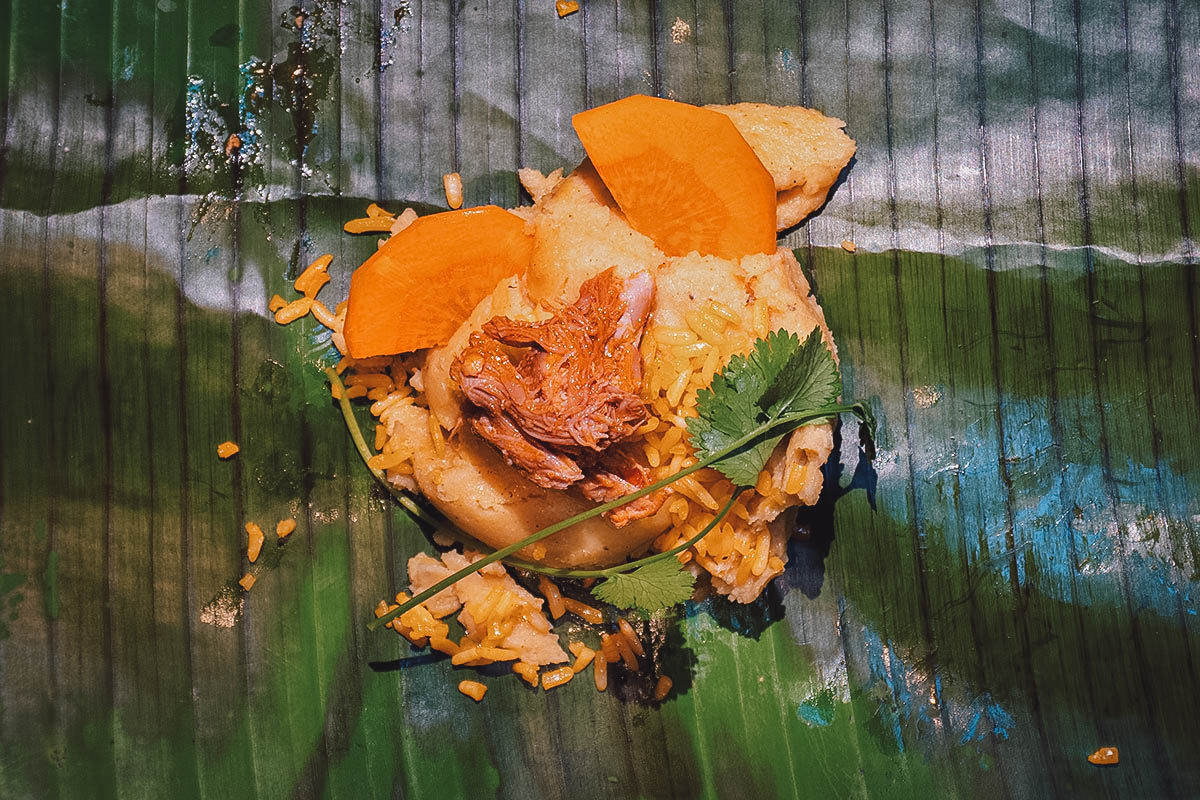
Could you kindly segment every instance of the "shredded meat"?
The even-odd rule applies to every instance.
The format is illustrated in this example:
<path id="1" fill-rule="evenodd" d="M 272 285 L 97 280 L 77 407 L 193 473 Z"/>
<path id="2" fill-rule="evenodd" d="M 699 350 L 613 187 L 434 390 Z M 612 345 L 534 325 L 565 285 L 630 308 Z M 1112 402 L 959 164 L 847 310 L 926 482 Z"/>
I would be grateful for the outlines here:
<path id="1" fill-rule="evenodd" d="M 603 503 L 649 484 L 647 471 L 614 444 L 629 437 L 649 416 L 639 392 L 642 378 L 639 345 L 653 297 L 654 279 L 645 271 L 623 281 L 611 269 L 583 283 L 578 300 L 544 322 L 529 323 L 496 316 L 475 333 L 451 367 L 451 378 L 460 384 L 469 402 L 465 416 L 476 432 L 502 452 L 508 462 L 526 473 L 539 486 L 562 490 L 576 485 L 587 498 Z M 666 497 L 661 492 L 618 508 L 609 516 L 618 525 L 656 512 Z"/>
<path id="2" fill-rule="evenodd" d="M 608 502 L 649 485 L 651 481 L 647 470 L 618 446 L 607 451 L 593 470 L 580 484 L 580 489 L 586 497 L 598 502 Z M 664 490 L 659 490 L 607 512 L 607 516 L 618 528 L 631 521 L 653 515 L 665 501 L 668 493 Z"/>

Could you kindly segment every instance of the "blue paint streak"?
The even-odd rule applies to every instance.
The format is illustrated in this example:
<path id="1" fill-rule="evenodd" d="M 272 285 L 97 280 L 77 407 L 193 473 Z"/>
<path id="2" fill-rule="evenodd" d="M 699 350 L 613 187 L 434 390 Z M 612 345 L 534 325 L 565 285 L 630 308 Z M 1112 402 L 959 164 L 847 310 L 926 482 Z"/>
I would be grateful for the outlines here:
<path id="1" fill-rule="evenodd" d="M 806 702 L 797 707 L 797 713 L 798 717 L 811 727 L 824 727 L 832 723 L 836 712 L 830 708 L 825 708 L 817 705 L 811 702 Z"/>
<path id="2" fill-rule="evenodd" d="M 1194 528 L 1200 505 L 1195 499 L 1200 476 L 1180 474 L 1163 462 L 1158 469 L 1127 459 L 1112 466 L 1118 499 L 1114 507 L 1101 463 L 1064 462 L 1059 470 L 1059 450 L 1053 441 L 1045 398 L 1004 398 L 1002 409 L 1008 474 L 1013 483 L 1013 548 L 1008 548 L 1004 490 L 1000 477 L 995 415 L 979 412 L 995 400 L 980 392 L 962 389 L 940 400 L 974 410 L 960 440 L 943 451 L 915 455 L 913 481 L 938 499 L 923 505 L 932 525 L 943 525 L 949 537 L 961 536 L 969 562 L 1004 583 L 1014 563 L 1019 584 L 1032 579 L 1036 591 L 1059 601 L 1087 606 L 1115 605 L 1122 602 L 1120 553 L 1123 545 L 1136 604 L 1166 617 L 1175 615 L 1178 603 L 1190 615 L 1197 614 L 1188 584 L 1198 570 L 1187 548 L 1179 545 Z M 906 509 L 888 510 L 899 520 L 907 518 Z M 955 505 L 956 475 L 963 494 Z"/>
<path id="3" fill-rule="evenodd" d="M 982 741 L 989 733 L 1006 741 L 1009 737 L 1009 730 L 1015 726 L 1015 722 L 1009 713 L 998 703 L 993 700 L 990 693 L 984 692 L 975 699 L 971 706 L 973 710 L 971 720 L 966 726 L 960 740 L 960 744 Z"/>
<path id="4" fill-rule="evenodd" d="M 943 722 L 939 710 L 945 702 L 942 674 L 931 675 L 913 665 L 920 662 L 915 656 L 907 661 L 895 642 L 885 641 L 871 627 L 863 627 L 869 673 L 864 689 L 867 697 L 875 699 L 877 713 L 900 752 L 906 751 L 906 738 L 909 743 L 937 740 Z M 989 737 L 1006 741 L 1016 724 L 1012 715 L 987 692 L 976 686 L 965 685 L 952 675 L 948 677 L 952 696 L 973 698 L 960 706 L 958 712 L 946 715 L 947 734 L 963 745 L 980 742 Z M 815 697 L 810 697 L 797 710 L 798 715 L 811 725 L 811 719 L 819 708 Z"/>

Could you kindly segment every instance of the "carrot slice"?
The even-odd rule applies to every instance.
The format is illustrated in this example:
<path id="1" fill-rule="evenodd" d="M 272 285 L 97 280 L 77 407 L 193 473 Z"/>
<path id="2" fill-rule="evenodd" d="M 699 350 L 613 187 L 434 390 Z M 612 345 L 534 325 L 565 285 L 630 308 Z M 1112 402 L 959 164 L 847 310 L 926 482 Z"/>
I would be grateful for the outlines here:
<path id="1" fill-rule="evenodd" d="M 393 236 L 353 274 L 343 334 L 352 359 L 396 354 L 445 344 L 480 301 L 493 291 L 500 279 L 526 273 L 533 240 L 524 232 L 524 220 L 494 205 L 422 216 Z"/>
<path id="2" fill-rule="evenodd" d="M 574 115 L 573 125 L 591 161 L 633 228 L 650 237 L 666 255 L 681 256 L 692 252 L 734 259 L 752 253 L 775 252 L 776 193 L 771 176 L 729 118 L 715 111 L 660 98 L 635 95 Z"/>

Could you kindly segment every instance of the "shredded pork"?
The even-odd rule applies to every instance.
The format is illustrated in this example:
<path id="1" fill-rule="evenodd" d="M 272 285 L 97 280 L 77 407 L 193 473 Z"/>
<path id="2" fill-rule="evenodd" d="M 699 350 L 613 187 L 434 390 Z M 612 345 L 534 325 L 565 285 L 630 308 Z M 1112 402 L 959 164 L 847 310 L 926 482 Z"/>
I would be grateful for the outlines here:
<path id="1" fill-rule="evenodd" d="M 465 416 L 475 431 L 539 486 L 560 490 L 575 486 L 589 499 L 604 503 L 648 484 L 647 472 L 615 444 L 630 437 L 649 415 L 640 393 L 642 378 L 640 342 L 654 297 L 654 279 L 644 271 L 622 281 L 611 268 L 582 284 L 578 300 L 542 322 L 524 322 L 496 316 L 470 337 L 470 343 L 452 364 L 451 377 L 460 385 L 469 403 Z M 655 513 L 664 497 L 651 496 L 622 507 L 610 516 L 617 525 Z"/>

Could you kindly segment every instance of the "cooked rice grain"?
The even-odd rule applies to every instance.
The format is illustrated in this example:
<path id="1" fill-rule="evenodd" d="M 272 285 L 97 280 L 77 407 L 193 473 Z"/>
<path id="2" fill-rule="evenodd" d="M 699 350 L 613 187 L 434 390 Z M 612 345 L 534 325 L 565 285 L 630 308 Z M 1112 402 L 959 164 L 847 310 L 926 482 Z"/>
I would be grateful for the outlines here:
<path id="1" fill-rule="evenodd" d="M 443 176 L 443 186 L 447 204 L 450 209 L 457 209 L 461 208 L 463 201 L 463 186 L 461 176 L 457 173 L 448 173 Z"/>
<path id="2" fill-rule="evenodd" d="M 608 661 L 604 652 L 597 652 L 594 658 L 593 664 L 594 680 L 596 689 L 601 692 L 605 691 L 607 687 L 607 667 Z"/>
<path id="3" fill-rule="evenodd" d="M 575 673 L 570 666 L 566 666 L 549 671 L 542 675 L 542 686 L 545 691 L 562 685 L 568 682 L 574 677 Z"/>
<path id="4" fill-rule="evenodd" d="M 290 323 L 307 315 L 311 310 L 313 299 L 309 297 L 303 297 L 289 303 L 282 308 L 275 312 L 275 321 L 279 324 L 285 325 Z"/>
<path id="5" fill-rule="evenodd" d="M 478 702 L 482 700 L 487 691 L 487 686 L 476 681 L 468 680 L 463 680 L 457 685 L 460 692 Z"/>

